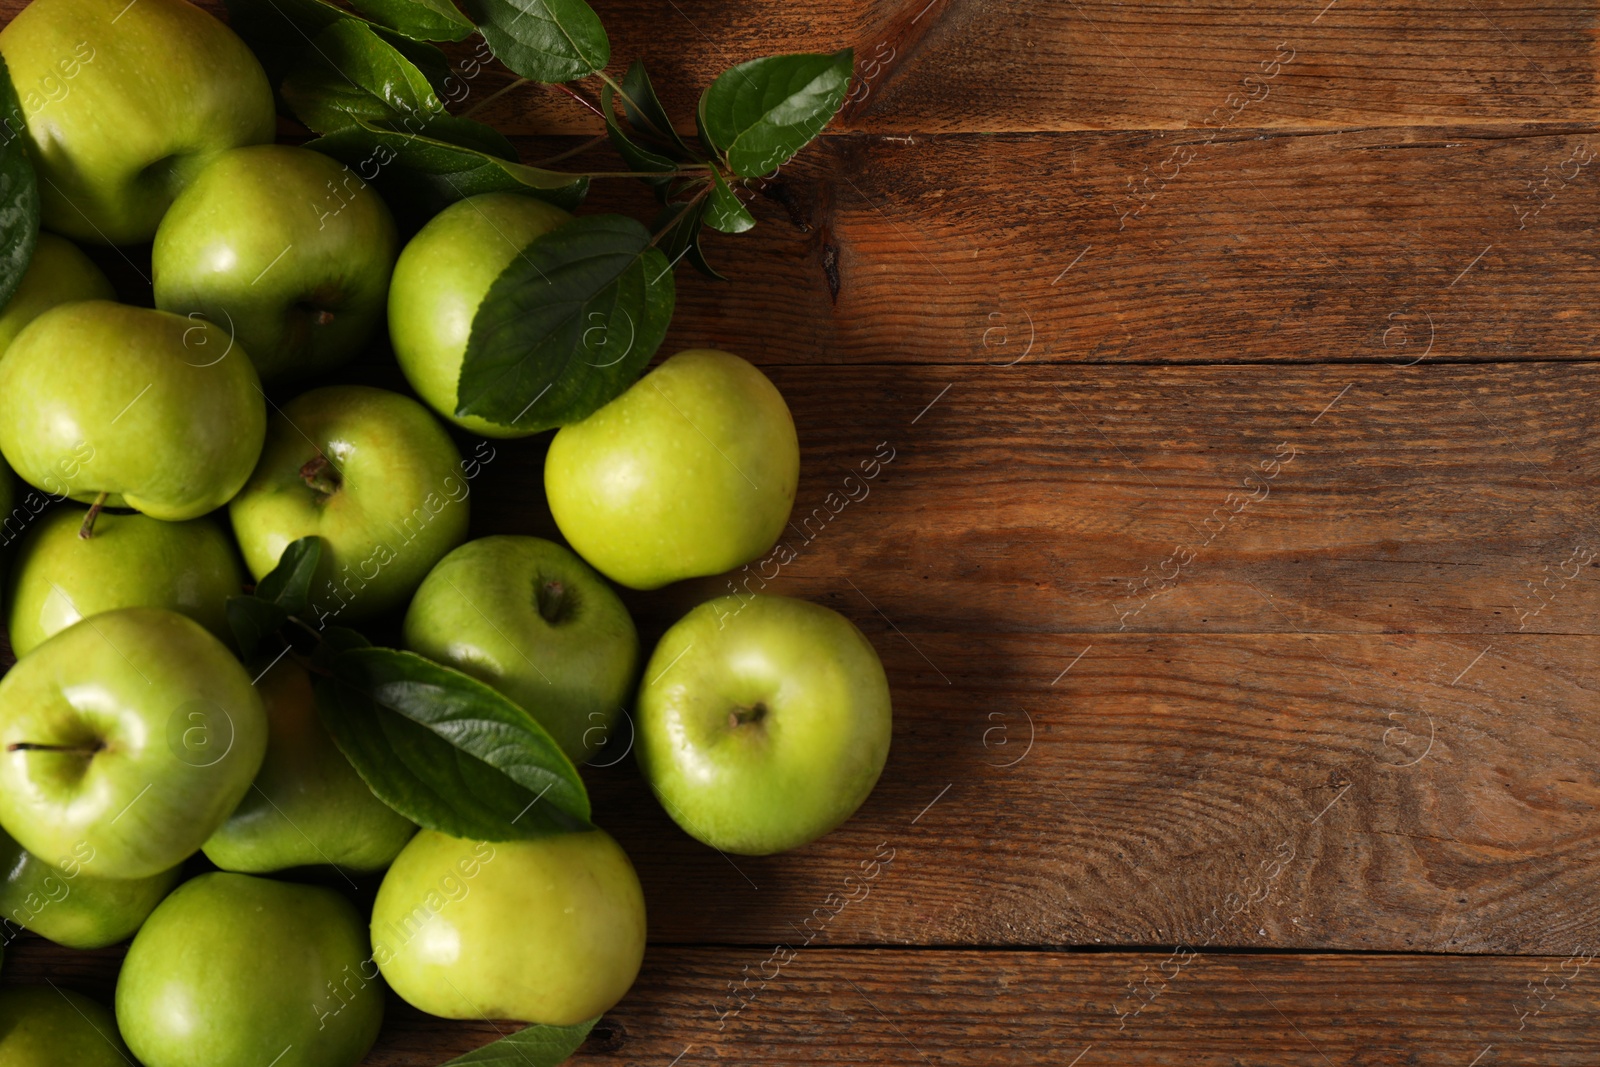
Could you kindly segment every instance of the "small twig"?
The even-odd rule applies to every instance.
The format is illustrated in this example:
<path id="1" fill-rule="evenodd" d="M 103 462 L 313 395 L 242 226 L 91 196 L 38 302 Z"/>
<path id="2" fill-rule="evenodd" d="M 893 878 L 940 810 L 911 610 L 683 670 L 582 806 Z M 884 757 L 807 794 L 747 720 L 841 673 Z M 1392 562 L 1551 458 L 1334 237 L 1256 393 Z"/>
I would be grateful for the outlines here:
<path id="1" fill-rule="evenodd" d="M 551 83 L 550 88 L 566 94 L 578 102 L 603 121 L 607 118 L 599 104 L 574 88 L 562 83 Z"/>
<path id="2" fill-rule="evenodd" d="M 701 200 L 705 198 L 713 187 L 712 183 L 707 182 L 690 200 L 683 202 L 681 211 L 657 233 L 651 238 L 650 247 L 655 247 L 666 233 L 671 229 Z"/>
<path id="3" fill-rule="evenodd" d="M 491 104 L 504 95 L 522 86 L 530 83 L 530 78 L 520 77 L 512 82 L 491 94 L 464 112 L 460 117 L 469 118 Z"/>
<path id="4" fill-rule="evenodd" d="M 109 494 L 105 492 L 100 492 L 89 508 L 80 527 L 78 535 L 81 539 L 88 540 L 93 536 L 93 528 L 100 513 L 107 501 Z"/>
<path id="5" fill-rule="evenodd" d="M 582 154 L 608 140 L 609 135 L 602 133 L 581 145 L 550 157 L 536 161 L 526 165 L 540 167 L 559 162 Z"/>

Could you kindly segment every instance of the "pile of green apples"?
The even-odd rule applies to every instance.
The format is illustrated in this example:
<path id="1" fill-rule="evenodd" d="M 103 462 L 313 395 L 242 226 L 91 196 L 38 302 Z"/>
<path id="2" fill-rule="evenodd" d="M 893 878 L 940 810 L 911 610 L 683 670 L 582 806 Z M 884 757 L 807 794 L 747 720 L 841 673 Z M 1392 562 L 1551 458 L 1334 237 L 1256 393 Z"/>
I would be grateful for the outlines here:
<path id="1" fill-rule="evenodd" d="M 429 219 L 395 219 L 381 195 L 333 158 L 275 140 L 275 101 L 259 62 L 226 25 L 183 0 L 35 0 L 0 33 L 0 48 L 27 125 L 22 136 L 37 177 L 42 225 L 26 275 L 0 314 L 0 537 L 9 547 L 4 608 L 16 662 L 0 684 L 0 921 L 71 947 L 96 948 L 132 939 L 116 985 L 115 1012 L 63 988 L 9 987 L 0 993 L 0 1067 L 142 1063 L 150 1067 L 348 1067 L 361 1061 L 380 1030 L 386 988 L 432 1015 L 574 1027 L 596 1018 L 627 993 L 646 949 L 645 897 L 630 861 L 613 839 L 584 820 L 539 816 L 486 840 L 440 830 L 497 799 L 490 756 L 428 757 L 385 718 L 367 748 L 348 741 L 324 694 L 329 634 L 370 626 L 436 674 L 374 684 L 371 696 L 456 745 L 459 730 L 492 747 L 495 725 L 470 722 L 451 701 L 488 686 L 553 755 L 528 773 L 572 776 L 626 723 L 641 773 L 671 818 L 694 838 L 728 853 L 766 854 L 801 846 L 840 825 L 870 794 L 888 755 L 891 715 L 887 680 L 872 646 L 848 620 L 822 606 L 779 596 L 725 597 L 700 605 L 667 630 L 647 660 L 616 584 L 641 591 L 738 568 L 771 550 L 789 519 L 800 453 L 791 416 L 775 385 L 741 357 L 708 348 L 679 352 L 549 442 L 543 475 L 548 507 L 568 546 L 521 534 L 468 539 L 470 484 L 494 452 L 486 442 L 464 455 L 458 440 L 516 436 L 520 431 L 455 411 L 457 383 L 475 314 L 490 287 L 530 243 L 571 221 L 566 211 L 515 192 L 466 196 Z M 79 243 L 142 257 L 147 243 L 155 308 L 125 304 Z M 367 351 L 382 351 L 385 335 L 415 396 L 362 385 L 316 383 Z M 462 783 L 400 804 L 385 767 Z M 248 633 L 245 599 L 281 612 L 282 629 Z"/>

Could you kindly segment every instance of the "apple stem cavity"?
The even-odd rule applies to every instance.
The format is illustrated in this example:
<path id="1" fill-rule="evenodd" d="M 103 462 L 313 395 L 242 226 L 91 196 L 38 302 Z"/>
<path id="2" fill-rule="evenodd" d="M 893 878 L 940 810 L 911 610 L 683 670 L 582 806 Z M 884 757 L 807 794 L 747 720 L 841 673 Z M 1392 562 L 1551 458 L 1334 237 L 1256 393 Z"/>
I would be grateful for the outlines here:
<path id="1" fill-rule="evenodd" d="M 569 615 L 572 601 L 568 587 L 559 578 L 540 582 L 536 587 L 536 602 L 539 613 L 546 622 L 553 625 L 563 621 Z"/>
<path id="2" fill-rule="evenodd" d="M 758 702 L 751 706 L 737 706 L 729 712 L 729 725 L 732 730 L 745 725 L 757 725 L 761 723 L 767 714 L 767 708 L 764 702 Z"/>
<path id="3" fill-rule="evenodd" d="M 100 492 L 89 508 L 80 527 L 78 535 L 81 539 L 88 540 L 93 536 L 93 530 L 95 523 L 109 496 L 109 492 Z"/>
<path id="4" fill-rule="evenodd" d="M 315 457 L 304 464 L 299 471 L 299 475 L 308 487 L 317 492 L 326 495 L 331 495 L 339 490 L 341 483 L 339 472 L 325 455 L 320 452 Z"/>
<path id="5" fill-rule="evenodd" d="M 25 751 L 51 752 L 87 756 L 92 757 L 105 749 L 105 742 L 96 742 L 91 745 L 57 745 L 27 742 L 16 742 L 7 746 L 7 752 Z"/>

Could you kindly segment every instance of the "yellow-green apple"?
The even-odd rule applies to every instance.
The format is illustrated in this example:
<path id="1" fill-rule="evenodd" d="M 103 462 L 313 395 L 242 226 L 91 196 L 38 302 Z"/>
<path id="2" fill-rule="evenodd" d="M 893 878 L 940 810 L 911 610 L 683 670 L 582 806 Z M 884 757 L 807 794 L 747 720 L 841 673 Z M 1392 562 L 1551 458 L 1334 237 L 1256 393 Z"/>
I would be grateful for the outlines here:
<path id="1" fill-rule="evenodd" d="M 131 937 L 154 908 L 178 882 L 180 870 L 176 867 L 146 878 L 125 879 L 97 877 L 83 872 L 81 857 L 92 854 L 86 843 L 76 847 L 75 854 L 56 858 L 57 862 L 47 862 L 21 848 L 11 837 L 0 830 L 0 926 L 18 926 L 65 946 L 81 949 L 103 948 Z M 0 1055 L 0 1065 L 9 1062 Z"/>
<path id="2" fill-rule="evenodd" d="M 89 242 L 125 244 L 149 240 L 173 198 L 215 153 L 237 146 L 271 141 L 275 134 L 274 104 L 266 76 L 253 54 L 225 24 L 184 0 L 32 0 L 0 33 L 0 47 L 20 99 L 40 186 L 43 223 L 52 230 Z"/>
<path id="3" fill-rule="evenodd" d="M 312 534 L 322 538 L 322 552 L 311 590 L 317 622 L 334 617 L 344 624 L 403 605 L 435 563 L 466 537 L 469 491 L 458 450 L 441 425 L 419 403 L 399 394 L 365 386 L 333 386 L 314 390 L 289 401 L 274 418 L 258 467 L 228 510 L 248 568 L 258 580 L 272 570 L 289 543 Z"/>
<path id="4" fill-rule="evenodd" d="M 20 657 L 57 632 L 88 616 L 123 607 L 161 607 L 188 615 L 221 639 L 231 640 L 225 612 L 226 598 L 241 593 L 245 580 L 242 564 L 228 534 L 210 517 L 169 523 L 135 513 L 100 513 L 89 538 L 80 537 L 85 510 L 62 506 L 42 516 L 24 536 L 12 565 L 9 598 L 9 634 L 14 653 Z"/>
<path id="5" fill-rule="evenodd" d="M 156 233 L 152 254 L 155 304 L 178 314 L 198 313 L 225 327 L 248 352 L 264 381 L 323 373 L 345 363 L 366 344 L 383 318 L 389 278 L 399 248 L 395 225 L 383 200 L 346 166 L 319 152 L 289 145 L 260 145 L 233 149 L 214 158 L 176 199 Z"/>
<path id="6" fill-rule="evenodd" d="M 95 264 L 69 240 L 42 231 L 38 236 L 32 259 L 16 291 L 0 312 L 0 354 L 6 349 L 22 328 L 43 312 L 60 304 L 92 299 L 111 300 L 115 294 L 110 282 Z"/>
<path id="7" fill-rule="evenodd" d="M 375 960 L 391 988 L 412 1005 L 432 1015 L 458 1019 L 500 1018 L 567 1026 L 598 1016 L 622 998 L 637 975 L 645 945 L 646 925 L 643 895 L 631 863 L 617 843 L 601 830 L 507 842 L 473 842 L 422 829 L 384 876 L 374 905 L 371 932 Z"/>
<path id="8" fill-rule="evenodd" d="M 890 693 L 881 662 L 869 641 L 849 620 L 828 608 L 791 597 L 722 597 L 697 606 L 663 635 L 646 667 L 638 696 L 636 756 L 647 782 L 668 813 L 689 835 L 724 852 L 763 855 L 798 847 L 826 834 L 851 816 L 871 792 L 887 759 L 891 730 Z"/>
<path id="9" fill-rule="evenodd" d="M 571 551 L 548 540 L 525 536 L 494 536 L 471 541 L 455 549 L 435 566 L 419 588 L 404 619 L 405 647 L 473 676 L 499 690 L 530 713 L 576 763 L 592 757 L 604 743 L 631 694 L 640 653 L 637 632 L 628 611 L 606 582 Z"/>
<path id="10" fill-rule="evenodd" d="M 437 214 L 405 245 L 396 264 L 389 289 L 388 314 L 390 338 L 402 371 L 419 396 L 439 415 L 475 433 L 498 438 L 526 436 L 530 431 L 498 424 L 477 416 L 456 416 L 459 377 L 473 320 L 490 286 L 530 242 L 570 220 L 568 213 L 531 197 L 513 193 L 488 193 L 460 200 Z"/>
<path id="11" fill-rule="evenodd" d="M 45 492 L 136 509 L 166 522 L 195 518 L 225 504 L 247 480 L 259 454 L 266 429 L 265 402 L 251 361 L 218 326 L 162 312 L 99 300 L 60 305 L 35 318 L 15 339 L 0 360 L 0 450 L 16 474 Z"/>
<path id="12" fill-rule="evenodd" d="M 558 430 L 547 453 L 544 478 L 548 502 L 558 527 L 574 549 L 608 578 L 635 589 L 653 589 L 680 579 L 716 574 L 754 560 L 772 547 L 785 525 L 795 497 L 799 467 L 798 442 L 790 412 L 776 387 L 757 368 L 731 353 L 701 348 L 677 353 L 591 416 Z"/>
<path id="13" fill-rule="evenodd" d="M 383 997 L 360 914 L 335 890 L 226 872 L 210 872 L 186 882 L 164 900 L 134 938 L 117 979 L 116 1021 L 130 1049 L 145 1067 L 353 1067 L 362 1060 L 382 1025 Z"/>
<path id="14" fill-rule="evenodd" d="M 417 829 L 377 798 L 346 759 L 318 720 L 310 678 L 304 668 L 285 658 L 272 666 L 258 681 L 269 723 L 267 751 L 253 787 L 230 817 L 203 846 L 205 856 L 222 869 L 250 873 L 267 873 L 301 866 L 332 865 L 355 872 L 373 872 L 386 868 Z"/>
<path id="15" fill-rule="evenodd" d="M 237 805 L 261 764 L 267 737 L 267 719 L 249 675 L 225 646 L 189 617 L 157 608 L 123 608 L 84 619 L 39 645 L 0 680 L 0 824 L 28 851 L 51 860 L 78 855 L 85 873 L 111 878 L 143 878 L 167 871 L 195 852 Z"/>
<path id="16" fill-rule="evenodd" d="M 98 1002 L 73 991 L 52 986 L 13 986 L 0 991 L 0 1064 L 10 1067 L 127 1067 L 130 1061 L 111 1012 Z"/>

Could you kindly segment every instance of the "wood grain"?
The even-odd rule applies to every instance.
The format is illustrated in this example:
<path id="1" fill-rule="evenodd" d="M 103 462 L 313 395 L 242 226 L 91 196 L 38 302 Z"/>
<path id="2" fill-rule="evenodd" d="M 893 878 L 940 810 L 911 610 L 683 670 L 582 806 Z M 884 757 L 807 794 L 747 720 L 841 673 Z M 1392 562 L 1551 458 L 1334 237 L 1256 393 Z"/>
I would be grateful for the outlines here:
<path id="1" fill-rule="evenodd" d="M 983 0 L 862 0 L 764 4 L 719 0 L 663 6 L 650 0 L 597 0 L 595 6 L 611 33 L 615 67 L 642 58 L 673 114 L 687 132 L 700 89 L 735 63 L 778 52 L 856 50 L 859 83 L 839 128 L 885 133 L 994 133 L 1043 130 L 1193 128 L 1232 112 L 1231 94 L 1253 95 L 1242 125 L 1276 128 L 1387 126 L 1589 120 L 1596 118 L 1594 10 L 1580 3 L 1554 6 L 1530 0 L 1472 0 L 1378 6 L 1361 0 L 1119 3 L 1114 0 L 1029 0 L 1001 5 Z M 584 113 L 550 95 L 528 91 L 482 113 L 509 131 L 526 133 L 589 130 Z M 480 100 L 504 80 L 486 73 L 470 87 Z"/>
<path id="2" fill-rule="evenodd" d="M 771 948 L 662 948 L 652 953 L 632 995 L 604 1018 L 572 1064 L 790 1064 L 1152 1065 L 1345 1065 L 1468 1064 L 1590 1067 L 1594 1061 L 1593 1019 L 1600 1006 L 1599 962 L 1585 962 L 1586 953 L 1544 957 L 1202 954 L 838 950 L 811 948 L 774 961 Z M 422 1016 L 391 996 L 384 1032 L 366 1067 L 428 1067 L 487 1043 L 514 1023 L 447 1023 Z M 68 966 L 23 942 L 11 966 L 20 981 L 50 980 L 109 1000 L 115 953 Z"/>
<path id="3" fill-rule="evenodd" d="M 1481 635 L 1600 632 L 1600 524 L 1591 507 L 1600 473 L 1594 397 L 1600 383 L 1594 364 L 1201 368 L 1041 366 L 1029 360 L 1012 367 L 767 367 L 794 412 L 802 446 L 802 480 L 791 523 L 775 552 L 741 572 L 629 598 L 637 615 L 655 630 L 711 595 L 763 588 L 840 603 L 859 602 L 852 581 L 903 630 L 949 632 L 1434 632 Z M 476 531 L 558 534 L 542 504 L 542 441 L 498 445 L 475 490 Z"/>
<path id="4" fill-rule="evenodd" d="M 1235 130 L 1208 144 L 1202 134 L 1100 133 L 932 138 L 828 137 L 790 164 L 770 190 L 751 204 L 761 224 L 749 235 L 708 237 L 709 257 L 733 282 L 680 274 L 679 311 L 668 345 L 712 341 L 768 363 L 961 363 L 989 367 L 1019 361 L 1164 363 L 1502 361 L 1594 358 L 1599 330 L 1595 220 L 1600 211 L 1600 138 L 1574 126 L 1566 129 L 1369 130 L 1293 135 Z M 596 189 L 591 209 L 649 213 L 648 196 L 614 185 Z"/>

